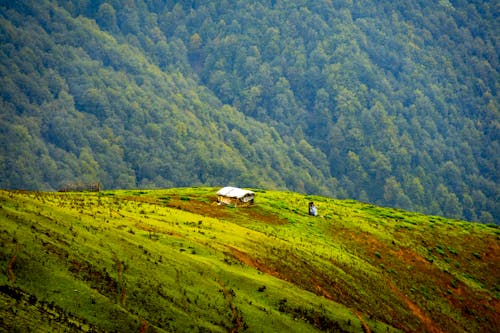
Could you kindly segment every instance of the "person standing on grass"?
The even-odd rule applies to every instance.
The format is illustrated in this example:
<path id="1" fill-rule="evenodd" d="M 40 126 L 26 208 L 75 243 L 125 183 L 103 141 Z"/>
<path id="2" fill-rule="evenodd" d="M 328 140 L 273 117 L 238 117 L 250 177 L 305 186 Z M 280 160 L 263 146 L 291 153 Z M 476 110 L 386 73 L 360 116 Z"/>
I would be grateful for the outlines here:
<path id="1" fill-rule="evenodd" d="M 309 206 L 309 215 L 313 216 L 317 216 L 318 212 L 317 214 L 317 208 L 312 201 L 311 203 L 310 201 Z"/>

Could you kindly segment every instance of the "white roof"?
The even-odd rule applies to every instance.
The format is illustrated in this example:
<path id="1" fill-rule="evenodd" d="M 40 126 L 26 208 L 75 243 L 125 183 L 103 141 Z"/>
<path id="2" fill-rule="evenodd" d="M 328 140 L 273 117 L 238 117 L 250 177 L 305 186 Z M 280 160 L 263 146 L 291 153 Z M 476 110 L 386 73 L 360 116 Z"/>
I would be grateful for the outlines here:
<path id="1" fill-rule="evenodd" d="M 228 186 L 228 187 L 221 188 L 217 193 L 217 195 L 234 198 L 242 199 L 243 197 L 250 196 L 254 196 L 255 193 L 249 190 L 245 190 L 240 188 L 232 187 Z"/>

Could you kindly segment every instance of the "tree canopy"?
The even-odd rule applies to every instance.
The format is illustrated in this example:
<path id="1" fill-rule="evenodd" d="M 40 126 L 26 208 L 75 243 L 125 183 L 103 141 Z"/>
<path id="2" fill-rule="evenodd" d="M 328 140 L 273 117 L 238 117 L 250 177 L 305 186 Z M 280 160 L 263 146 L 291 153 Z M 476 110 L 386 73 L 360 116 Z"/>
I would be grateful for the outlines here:
<path id="1" fill-rule="evenodd" d="M 65 182 L 99 180 L 105 188 L 127 188 L 233 184 L 239 186 L 277 188 L 355 199 L 422 212 L 489 223 L 500 223 L 499 169 L 500 165 L 499 56 L 499 8 L 488 1 L 421 0 L 416 2 L 304 1 L 187 1 L 157 0 L 103 1 L 0 1 L 0 187 L 51 190 L 60 188 Z"/>

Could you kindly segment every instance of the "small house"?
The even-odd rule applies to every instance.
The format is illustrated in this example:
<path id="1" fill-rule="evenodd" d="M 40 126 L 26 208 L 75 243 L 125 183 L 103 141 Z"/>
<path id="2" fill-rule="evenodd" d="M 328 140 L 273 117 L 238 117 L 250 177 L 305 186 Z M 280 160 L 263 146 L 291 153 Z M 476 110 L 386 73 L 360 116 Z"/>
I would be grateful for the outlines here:
<path id="1" fill-rule="evenodd" d="M 220 189 L 217 193 L 217 200 L 219 204 L 229 204 L 233 205 L 237 207 L 243 207 L 252 205 L 254 203 L 255 193 L 249 190 L 245 190 L 240 188 L 232 187 L 225 187 Z"/>

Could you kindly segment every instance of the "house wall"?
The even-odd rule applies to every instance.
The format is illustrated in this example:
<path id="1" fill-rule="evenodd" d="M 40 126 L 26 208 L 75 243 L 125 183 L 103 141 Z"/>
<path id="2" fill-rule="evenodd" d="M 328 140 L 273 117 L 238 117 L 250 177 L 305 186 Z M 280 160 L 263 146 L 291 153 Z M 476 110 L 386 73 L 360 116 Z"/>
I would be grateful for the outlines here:
<path id="1" fill-rule="evenodd" d="M 248 202 L 244 202 L 236 198 L 233 198 L 222 196 L 219 195 L 217 201 L 221 203 L 233 205 L 236 207 L 241 207 L 250 206 L 253 202 L 253 200 Z"/>

